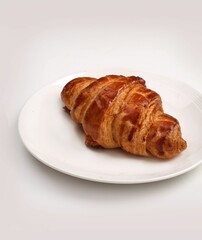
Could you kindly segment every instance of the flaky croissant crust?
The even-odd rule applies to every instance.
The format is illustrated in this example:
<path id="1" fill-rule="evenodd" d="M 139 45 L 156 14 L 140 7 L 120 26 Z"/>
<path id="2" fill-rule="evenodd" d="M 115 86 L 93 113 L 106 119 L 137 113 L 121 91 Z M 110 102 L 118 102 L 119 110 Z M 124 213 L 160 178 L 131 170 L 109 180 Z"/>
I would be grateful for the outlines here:
<path id="1" fill-rule="evenodd" d="M 155 92 L 147 88 L 143 79 L 135 76 L 107 75 L 98 79 L 89 77 L 83 77 L 74 79 L 65 85 L 61 93 L 61 97 L 72 118 L 76 122 L 81 123 L 86 136 L 86 144 L 92 147 L 97 146 L 101 146 L 105 148 L 113 148 L 120 147 L 126 151 L 136 155 L 147 156 L 152 156 L 163 159 L 171 158 L 177 155 L 187 147 L 186 141 L 182 137 L 179 122 L 173 117 L 163 112 L 161 97 Z"/>

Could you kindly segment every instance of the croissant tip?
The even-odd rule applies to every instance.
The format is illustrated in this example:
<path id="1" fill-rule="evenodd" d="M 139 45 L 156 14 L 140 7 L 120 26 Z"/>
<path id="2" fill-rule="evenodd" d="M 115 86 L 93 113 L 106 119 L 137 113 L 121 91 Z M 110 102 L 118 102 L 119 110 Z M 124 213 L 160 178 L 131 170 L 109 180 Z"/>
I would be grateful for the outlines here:
<path id="1" fill-rule="evenodd" d="M 185 150 L 187 147 L 187 142 L 183 139 L 181 139 L 180 148 L 181 151 Z"/>

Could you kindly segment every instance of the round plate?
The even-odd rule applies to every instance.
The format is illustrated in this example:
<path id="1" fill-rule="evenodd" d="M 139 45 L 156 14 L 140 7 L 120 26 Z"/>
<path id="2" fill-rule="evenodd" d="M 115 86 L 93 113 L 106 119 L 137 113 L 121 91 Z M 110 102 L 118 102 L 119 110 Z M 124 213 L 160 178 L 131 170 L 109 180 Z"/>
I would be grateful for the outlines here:
<path id="1" fill-rule="evenodd" d="M 119 183 L 123 184 L 152 182 L 170 178 L 186 172 L 192 169 L 201 163 L 202 159 L 202 135 L 200 131 L 202 120 L 202 97 L 198 92 L 183 83 L 153 74 L 134 71 L 105 71 L 99 72 L 87 72 L 68 76 L 43 88 L 29 99 L 22 110 L 19 119 L 19 132 L 23 142 L 27 149 L 38 159 L 49 166 L 64 173 L 84 179 L 95 181 L 110 183 Z M 87 147 L 84 142 L 84 134 L 80 126 L 72 121 L 69 115 L 63 109 L 64 105 L 60 98 L 60 93 L 64 85 L 73 78 L 80 76 L 85 76 L 100 77 L 108 74 L 137 75 L 143 77 L 146 81 L 147 87 L 152 89 L 161 95 L 165 112 L 175 117 L 179 120 L 181 126 L 183 138 L 187 141 L 188 147 L 183 153 L 171 160 L 161 160 L 150 158 L 139 157 L 125 152 L 120 149 L 92 149 Z"/>

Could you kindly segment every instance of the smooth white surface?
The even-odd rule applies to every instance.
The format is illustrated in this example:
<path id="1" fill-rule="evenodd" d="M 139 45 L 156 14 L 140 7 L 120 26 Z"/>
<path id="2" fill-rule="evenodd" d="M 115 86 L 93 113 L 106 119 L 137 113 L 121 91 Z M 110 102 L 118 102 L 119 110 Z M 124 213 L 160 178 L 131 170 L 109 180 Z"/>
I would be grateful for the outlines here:
<path id="1" fill-rule="evenodd" d="M 59 0 L 55 1 L 39 0 L 32 1 L 18 0 L 0 0 L 0 7 L 0 118 L 0 161 L 1 165 L 0 170 L 0 238 L 8 240 L 63 239 L 157 239 L 181 239 L 185 240 L 194 239 L 199 240 L 202 236 L 201 224 L 202 220 L 202 166 L 198 167 L 192 171 L 176 178 L 159 182 L 139 185 L 116 185 L 96 183 L 77 179 L 58 172 L 42 164 L 30 155 L 25 149 L 20 139 L 17 128 L 17 122 L 20 111 L 29 97 L 44 86 L 72 73 L 85 71 L 91 69 L 107 67 L 112 68 L 130 68 L 162 75 L 183 81 L 202 93 L 202 43 L 201 13 L 202 3 L 198 0 L 187 1 L 177 0 L 164 1 L 156 0 L 152 1 L 112 0 L 95 1 L 89 0 Z M 192 121 L 191 115 L 188 121 Z M 201 133 L 201 128 L 197 130 Z"/>
<path id="2" fill-rule="evenodd" d="M 67 174 L 94 181 L 109 183 L 141 183 L 157 181 L 177 176 L 190 170 L 199 165 L 202 161 L 202 136 L 198 130 L 201 126 L 202 118 L 202 97 L 198 92 L 181 82 L 176 81 L 157 75 L 135 71 L 120 71 L 126 76 L 134 75 L 143 77 L 146 81 L 147 86 L 153 89 L 159 93 L 164 101 L 163 103 L 165 111 L 179 119 L 183 134 L 188 144 L 188 149 L 174 159 L 166 161 L 148 158 L 143 158 L 126 153 L 118 149 L 91 149 L 85 146 L 84 141 L 84 135 L 81 129 L 77 124 L 73 123 L 70 117 L 62 108 L 64 105 L 60 98 L 60 93 L 67 82 L 79 76 L 83 76 L 100 77 L 109 74 L 119 74 L 119 70 L 105 70 L 95 73 L 87 72 L 68 76 L 41 89 L 30 98 L 21 111 L 19 119 L 19 132 L 23 142 L 27 148 L 34 156 L 47 165 L 55 169 Z M 193 120 L 188 119 L 191 115 Z"/>

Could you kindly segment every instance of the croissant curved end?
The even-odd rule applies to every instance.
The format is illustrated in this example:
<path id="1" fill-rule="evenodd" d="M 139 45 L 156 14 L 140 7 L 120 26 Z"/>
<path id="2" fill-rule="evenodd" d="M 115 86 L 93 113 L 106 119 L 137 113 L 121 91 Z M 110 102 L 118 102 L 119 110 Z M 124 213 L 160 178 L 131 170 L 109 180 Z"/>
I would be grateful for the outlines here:
<path id="1" fill-rule="evenodd" d="M 161 124 L 161 122 L 157 121 L 152 125 L 149 133 L 147 137 L 147 152 L 155 157 L 162 159 L 168 159 L 172 158 L 176 156 L 180 153 L 187 148 L 187 144 L 185 140 L 182 138 L 181 134 L 181 130 L 178 122 L 174 121 L 174 122 L 165 122 Z"/>

